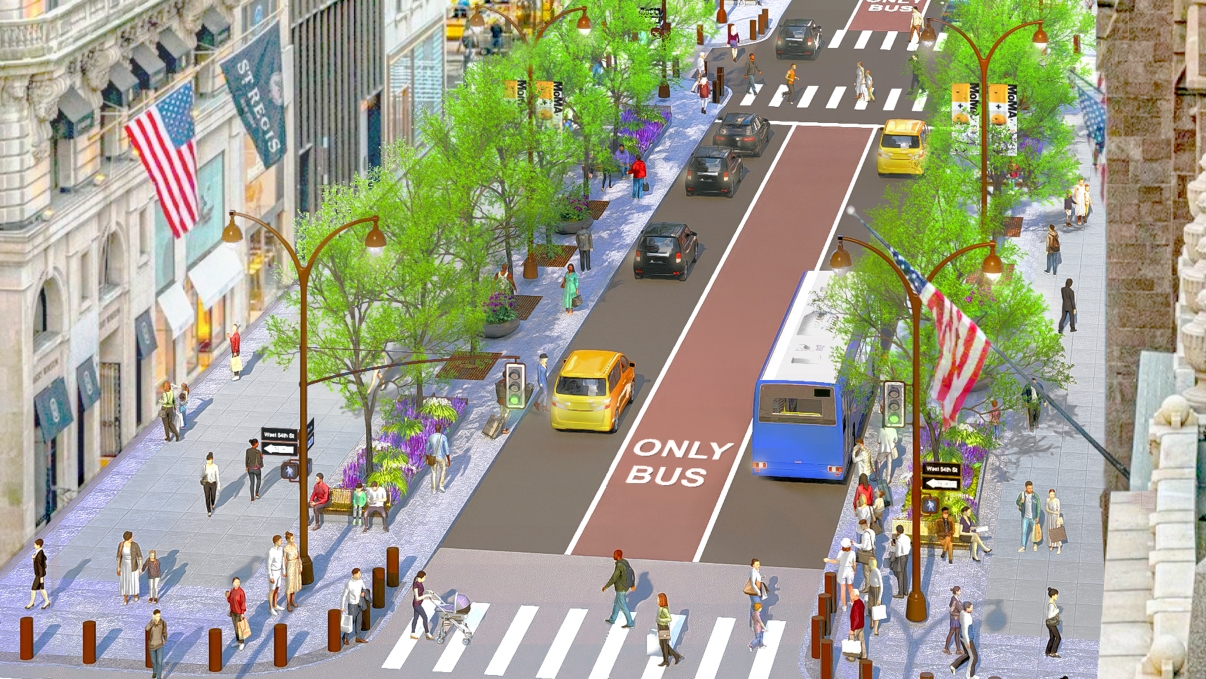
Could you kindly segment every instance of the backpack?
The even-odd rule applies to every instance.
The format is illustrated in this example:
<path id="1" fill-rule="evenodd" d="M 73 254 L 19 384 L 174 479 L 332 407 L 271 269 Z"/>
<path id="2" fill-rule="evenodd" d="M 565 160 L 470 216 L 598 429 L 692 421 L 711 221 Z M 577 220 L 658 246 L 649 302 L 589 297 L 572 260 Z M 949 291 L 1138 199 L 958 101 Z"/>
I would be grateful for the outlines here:
<path id="1" fill-rule="evenodd" d="M 631 589 L 636 585 L 635 574 L 629 563 L 623 559 L 623 563 L 625 571 L 625 589 Z"/>

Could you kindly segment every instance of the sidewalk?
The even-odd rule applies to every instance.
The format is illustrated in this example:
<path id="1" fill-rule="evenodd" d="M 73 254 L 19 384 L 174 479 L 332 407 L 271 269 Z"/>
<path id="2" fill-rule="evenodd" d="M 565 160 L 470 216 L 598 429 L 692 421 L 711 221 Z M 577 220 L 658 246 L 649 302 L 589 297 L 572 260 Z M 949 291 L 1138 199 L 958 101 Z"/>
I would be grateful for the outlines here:
<path id="1" fill-rule="evenodd" d="M 386 546 L 400 546 L 404 583 L 427 562 L 507 439 L 489 440 L 479 434 L 487 418 L 496 411 L 493 383 L 499 366 L 486 381 L 453 383 L 447 395 L 465 397 L 471 403 L 452 437 L 453 458 L 446 494 L 431 495 L 425 472 L 412 481 L 412 490 L 391 517 L 391 533 L 374 530 L 364 535 L 334 517 L 309 537 L 316 582 L 298 594 L 299 611 L 270 618 L 267 609 L 267 585 L 263 562 L 273 534 L 298 531 L 297 489 L 266 468 L 264 498 L 252 504 L 245 497 L 242 451 L 261 426 L 291 426 L 296 421 L 298 371 L 249 360 L 249 371 L 240 382 L 230 382 L 224 356 L 193 386 L 195 408 L 183 443 L 164 444 L 161 424 L 148 428 L 109 468 L 45 529 L 39 532 L 50 560 L 48 585 L 54 604 L 48 611 L 23 611 L 24 594 L 0 602 L 0 662 L 17 660 L 17 618 L 34 613 L 36 663 L 78 666 L 81 622 L 97 620 L 99 667 L 142 669 L 144 627 L 154 607 L 143 602 L 121 607 L 114 558 L 122 531 L 132 530 L 145 555 L 155 548 L 166 565 L 160 608 L 172 627 L 164 662 L 171 673 L 204 673 L 207 660 L 206 628 L 221 627 L 228 644 L 233 635 L 223 595 L 232 574 L 242 577 L 253 635 L 243 652 L 225 651 L 229 671 L 273 671 L 270 625 L 282 621 L 290 626 L 290 657 L 300 663 L 326 660 L 326 609 L 338 606 L 339 595 L 351 569 L 383 566 Z M 635 240 L 715 117 L 698 113 L 698 97 L 687 88 L 677 88 L 670 101 L 674 118 L 661 143 L 648 155 L 650 195 L 634 203 L 626 182 L 603 195 L 611 204 L 593 227 L 596 265 L 580 281 L 585 311 L 598 301 Z M 521 355 L 531 366 L 543 350 L 556 361 L 585 318 L 584 312 L 565 316 L 560 307 L 561 269 L 542 269 L 537 280 L 516 279 L 521 294 L 543 296 L 531 317 L 513 337 L 487 342 L 482 350 Z M 340 397 L 324 389 L 311 389 L 310 408 L 317 418 L 313 470 L 327 474 L 328 481 L 364 440 L 361 415 L 342 410 Z M 213 518 L 206 518 L 197 477 L 206 451 L 211 449 L 219 460 L 223 483 L 220 505 Z M 24 593 L 33 577 L 26 547 L 0 573 L 0 581 L 8 591 Z M 404 591 L 391 594 L 385 611 L 374 611 L 374 638 Z M 267 339 L 262 323 L 244 335 L 244 347 L 253 351 Z"/>
<path id="2" fill-rule="evenodd" d="M 1018 679 L 1096 675 L 1103 581 L 1102 526 L 1098 498 L 1104 487 L 1104 459 L 1051 408 L 1046 408 L 1035 434 L 1027 431 L 1022 413 L 1010 413 L 1002 446 L 988 456 L 983 477 L 984 490 L 980 497 L 980 524 L 988 527 L 987 545 L 995 551 L 977 565 L 965 552 L 957 551 L 953 566 L 938 560 L 937 548 L 927 548 L 922 557 L 922 580 L 929 606 L 929 619 L 923 626 L 907 622 L 904 616 L 905 600 L 891 598 L 897 587 L 884 558 L 879 558 L 884 577 L 883 598 L 889 612 L 876 637 L 867 632 L 869 656 L 883 677 L 915 677 L 922 671 L 945 675 L 954 656 L 941 651 L 950 625 L 946 609 L 951 587 L 960 585 L 962 601 L 975 604 L 973 629 L 980 655 L 977 675 Z M 1076 382 L 1057 400 L 1099 442 L 1104 437 L 1105 213 L 1099 178 L 1092 173 L 1090 150 L 1079 111 L 1066 118 L 1076 129 L 1075 149 L 1083 174 L 1094 187 L 1094 208 L 1088 227 L 1064 227 L 1062 204 L 1023 204 L 1024 228 L 1018 244 L 1025 254 L 1014 275 L 1023 274 L 1047 301 L 1051 321 L 1057 324 L 1064 279 L 1073 278 L 1079 314 L 1077 334 L 1065 333 L 1064 342 Z M 1049 552 L 1045 543 L 1019 554 L 1020 520 L 1014 501 L 1028 479 L 1034 482 L 1036 494 L 1044 500 L 1048 488 L 1056 488 L 1069 537 L 1061 555 Z M 1044 623 L 1047 586 L 1059 589 L 1063 640 L 1059 660 L 1044 656 L 1047 635 Z M 1057 224 L 1064 258 L 1057 277 L 1044 273 L 1046 225 Z M 853 483 L 830 552 L 838 552 L 840 539 L 854 535 Z M 911 458 L 911 434 L 902 432 L 904 454 L 892 479 L 894 498 L 904 498 L 906 480 L 901 469 Z M 800 654 L 801 669 L 816 679 L 820 668 L 805 645 Z M 840 612 L 836 616 L 835 645 L 848 634 L 849 616 Z M 857 664 L 838 659 L 835 677 L 857 677 Z M 889 508 L 884 524 L 900 515 L 900 507 Z M 889 537 L 877 538 L 877 554 L 883 554 Z"/>

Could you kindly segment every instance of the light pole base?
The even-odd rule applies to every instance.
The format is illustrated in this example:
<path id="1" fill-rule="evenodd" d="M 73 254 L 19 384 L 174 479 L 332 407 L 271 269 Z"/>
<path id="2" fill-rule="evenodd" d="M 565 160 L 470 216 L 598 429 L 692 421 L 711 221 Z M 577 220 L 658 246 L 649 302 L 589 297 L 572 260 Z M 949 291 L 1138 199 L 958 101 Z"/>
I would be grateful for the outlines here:
<path id="1" fill-rule="evenodd" d="M 523 264 L 523 271 L 522 275 L 524 279 L 529 279 L 529 280 L 538 278 L 538 267 L 533 254 L 530 250 Z"/>
<path id="2" fill-rule="evenodd" d="M 315 581 L 312 561 L 309 555 L 301 555 L 302 569 L 302 583 L 304 587 L 310 585 Z"/>
<path id="3" fill-rule="evenodd" d="M 717 24 L 725 24 L 728 22 L 727 13 L 724 7 L 722 5 L 718 10 L 716 20 Z"/>
<path id="4" fill-rule="evenodd" d="M 669 84 L 664 82 L 659 85 L 658 93 L 658 97 L 662 99 L 667 99 L 671 96 L 671 92 Z"/>
<path id="5" fill-rule="evenodd" d="M 917 589 L 915 589 L 908 595 L 906 609 L 906 619 L 912 622 L 925 622 L 927 619 L 927 602 L 924 593 Z"/>

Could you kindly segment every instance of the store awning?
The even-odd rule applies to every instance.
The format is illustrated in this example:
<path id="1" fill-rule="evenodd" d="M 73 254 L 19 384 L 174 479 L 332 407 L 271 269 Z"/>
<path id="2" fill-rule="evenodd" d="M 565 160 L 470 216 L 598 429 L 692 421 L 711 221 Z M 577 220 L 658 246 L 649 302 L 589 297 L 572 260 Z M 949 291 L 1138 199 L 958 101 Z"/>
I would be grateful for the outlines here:
<path id="1" fill-rule="evenodd" d="M 228 247 L 218 247 L 189 271 L 188 276 L 204 308 L 209 309 L 237 284 L 244 275 L 244 265 L 236 253 Z"/>
<path id="2" fill-rule="evenodd" d="M 92 128 L 95 121 L 95 113 L 91 104 L 73 87 L 69 87 L 58 100 L 58 114 L 52 122 L 52 128 L 58 138 L 65 139 L 73 139 Z"/>
<path id="3" fill-rule="evenodd" d="M 102 93 L 104 101 L 114 107 L 123 108 L 131 106 L 138 93 L 140 86 L 138 79 L 124 63 L 118 63 L 111 67 L 109 73 L 109 82 Z"/>
<path id="4" fill-rule="evenodd" d="M 35 398 L 35 409 L 38 420 L 38 425 L 42 431 L 42 440 L 49 441 L 59 434 L 65 428 L 73 422 L 66 384 L 63 378 L 59 377 L 48 387 L 39 393 Z"/>
<path id="5" fill-rule="evenodd" d="M 80 402 L 82 409 L 86 411 L 99 400 L 100 394 L 94 358 L 90 357 L 77 367 L 76 376 Z"/>
<path id="6" fill-rule="evenodd" d="M 138 316 L 135 320 L 136 345 L 137 347 L 139 360 L 144 360 L 149 359 L 157 348 L 157 341 L 150 308 Z"/>
<path id="7" fill-rule="evenodd" d="M 157 89 L 166 83 L 167 77 L 166 65 L 151 48 L 144 44 L 140 44 L 133 48 L 131 59 L 132 72 L 137 78 L 142 89 L 147 90 Z"/>
<path id="8" fill-rule="evenodd" d="M 212 49 L 217 49 L 229 41 L 231 34 L 231 23 L 219 11 L 211 6 L 202 16 L 202 24 L 196 35 L 199 43 Z"/>
<path id="9" fill-rule="evenodd" d="M 177 73 L 183 70 L 188 66 L 191 49 L 172 29 L 166 29 L 160 33 L 157 45 L 158 54 L 165 64 L 169 74 Z"/>
<path id="10" fill-rule="evenodd" d="M 171 329 L 173 338 L 178 337 L 194 323 L 196 315 L 181 283 L 175 283 L 158 296 L 158 303 Z"/>

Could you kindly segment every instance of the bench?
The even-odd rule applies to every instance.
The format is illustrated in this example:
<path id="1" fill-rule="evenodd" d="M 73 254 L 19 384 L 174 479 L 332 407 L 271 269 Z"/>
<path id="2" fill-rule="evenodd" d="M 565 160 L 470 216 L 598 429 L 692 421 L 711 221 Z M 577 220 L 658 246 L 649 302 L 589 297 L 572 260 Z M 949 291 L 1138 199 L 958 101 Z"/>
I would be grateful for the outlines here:
<path id="1" fill-rule="evenodd" d="M 350 516 L 352 513 L 352 489 L 336 488 L 330 489 L 329 504 L 323 509 L 324 514 L 341 514 Z M 391 508 L 391 498 L 387 492 L 385 507 L 387 516 Z"/>
<path id="2" fill-rule="evenodd" d="M 941 541 L 938 537 L 936 527 L 938 519 L 924 519 L 921 528 L 920 545 L 941 548 Z M 955 524 L 956 535 L 952 542 L 952 548 L 970 550 L 970 537 L 960 535 L 960 524 L 956 519 Z M 912 537 L 912 520 L 893 520 L 890 528 L 891 536 L 895 534 L 897 524 L 903 526 L 905 535 Z"/>

